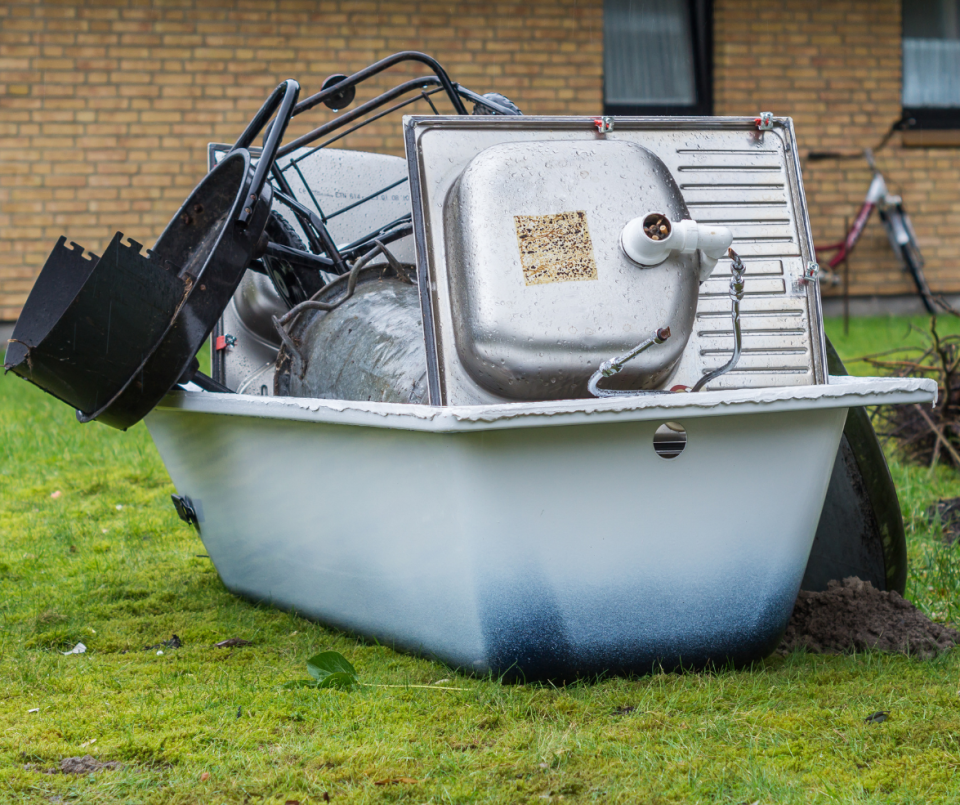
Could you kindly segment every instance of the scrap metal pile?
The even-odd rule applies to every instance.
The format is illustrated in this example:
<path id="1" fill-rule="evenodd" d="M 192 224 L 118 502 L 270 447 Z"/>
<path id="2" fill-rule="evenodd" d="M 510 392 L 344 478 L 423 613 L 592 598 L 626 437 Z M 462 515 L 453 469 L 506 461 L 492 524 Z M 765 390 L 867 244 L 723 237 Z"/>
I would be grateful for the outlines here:
<path id="1" fill-rule="evenodd" d="M 525 116 L 502 94 L 481 95 L 453 82 L 434 58 L 404 51 L 349 76 L 334 75 L 302 102 L 294 79 L 280 84 L 234 144 L 211 144 L 208 171 L 150 250 L 117 233 L 101 258 L 60 238 L 35 284 L 8 346 L 5 367 L 75 408 L 79 419 L 126 429 L 144 418 L 179 491 L 173 498 L 181 517 L 198 528 L 227 588 L 468 669 L 546 679 L 753 658 L 770 653 L 783 633 L 799 588 L 825 589 L 829 580 L 856 575 L 878 588 L 903 590 L 906 570 L 902 518 L 874 432 L 858 405 L 929 402 L 934 392 L 930 381 L 830 378 L 811 234 L 790 118 L 614 118 Z M 431 113 L 402 118 L 406 158 L 333 147 L 358 130 L 419 103 Z M 357 86 L 406 61 L 431 71 L 353 107 Z M 338 115 L 287 143 L 289 121 L 323 104 Z M 210 339 L 213 371 L 200 373 L 197 352 Z M 613 501 L 611 521 L 600 526 L 594 500 Z"/>
<path id="2" fill-rule="evenodd" d="M 478 95 L 452 82 L 437 62 L 420 53 L 399 53 L 349 77 L 331 76 L 320 93 L 298 103 L 299 85 L 290 79 L 277 88 L 234 145 L 211 148 L 211 168 L 150 251 L 117 233 L 101 259 L 61 238 L 43 269 L 11 341 L 5 366 L 76 408 L 81 421 L 97 420 L 124 430 L 145 416 L 174 385 L 193 382 L 208 391 L 435 404 L 661 393 L 666 378 L 674 379 L 694 328 L 700 288 L 723 257 L 731 260 L 732 321 L 728 360 L 673 388 L 698 390 L 735 367 L 742 355 L 739 309 L 744 293 L 744 264 L 731 248 L 732 230 L 715 220 L 695 222 L 670 168 L 651 150 L 605 119 L 575 126 L 575 136 L 556 137 L 557 122 L 525 118 L 521 127 L 499 125 L 499 120 L 520 120 L 520 110 L 501 94 Z M 442 318 L 421 277 L 430 262 L 424 242 L 415 257 L 410 187 L 403 159 L 328 147 L 380 116 L 403 107 L 440 93 L 458 115 L 466 115 L 465 100 L 475 105 L 469 129 L 487 140 L 479 150 L 447 135 L 437 147 L 447 159 L 467 160 L 466 168 L 452 179 L 449 204 L 435 221 L 431 208 L 422 208 L 419 235 L 440 230 L 457 270 L 447 274 L 453 320 L 425 334 L 424 317 Z M 321 104 L 337 111 L 351 104 L 358 84 L 405 60 L 426 64 L 435 74 L 406 82 L 289 143 L 281 142 L 290 119 Z M 213 332 L 215 351 L 212 378 L 199 373 L 195 353 Z M 436 344 L 454 340 L 457 367 L 443 372 Z M 518 278 L 526 286 L 549 286 L 538 303 L 516 294 Z M 645 187 L 644 211 L 625 220 L 622 211 L 632 208 L 638 182 Z M 544 198 L 560 214 L 503 214 L 506 209 L 533 211 Z M 489 266 L 517 262 L 520 271 L 491 273 Z M 425 130 L 414 117 L 407 125 L 408 140 Z M 350 201 L 332 210 L 327 200 L 338 195 Z M 620 167 L 617 178 L 607 177 L 611 161 Z M 253 149 L 256 136 L 265 131 L 263 148 Z"/>

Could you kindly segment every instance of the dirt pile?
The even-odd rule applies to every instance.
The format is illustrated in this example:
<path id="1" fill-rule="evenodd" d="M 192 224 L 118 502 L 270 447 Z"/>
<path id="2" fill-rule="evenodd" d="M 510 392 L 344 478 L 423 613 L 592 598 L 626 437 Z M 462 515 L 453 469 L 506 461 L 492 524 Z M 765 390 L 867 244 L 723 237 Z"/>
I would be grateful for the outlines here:
<path id="1" fill-rule="evenodd" d="M 105 769 L 116 769 L 121 767 L 120 763 L 116 761 L 100 762 L 90 755 L 86 755 L 82 757 L 69 757 L 61 760 L 59 771 L 64 774 L 84 774 L 99 771 Z"/>
<path id="2" fill-rule="evenodd" d="M 800 592 L 779 651 L 784 654 L 797 649 L 804 649 L 810 652 L 835 654 L 873 649 L 916 656 L 924 659 L 933 657 L 960 642 L 960 632 L 932 621 L 909 602 L 896 593 L 877 590 L 870 583 L 851 576 L 842 582 L 830 581 L 828 590 L 823 592 Z"/>
<path id="3" fill-rule="evenodd" d="M 118 769 L 123 767 L 121 763 L 117 761 L 100 762 L 90 755 L 79 757 L 68 757 L 61 760 L 58 767 L 42 769 L 36 764 L 28 764 L 23 767 L 25 771 L 39 771 L 44 774 L 85 774 L 97 772 L 105 769 L 110 770 Z"/>

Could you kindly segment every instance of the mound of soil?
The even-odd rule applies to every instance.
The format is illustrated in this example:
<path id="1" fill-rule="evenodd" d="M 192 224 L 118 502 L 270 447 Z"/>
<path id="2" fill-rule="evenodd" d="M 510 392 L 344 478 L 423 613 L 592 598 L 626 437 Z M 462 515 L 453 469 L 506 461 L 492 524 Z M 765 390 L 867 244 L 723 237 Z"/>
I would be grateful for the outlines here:
<path id="1" fill-rule="evenodd" d="M 960 642 L 960 631 L 935 623 L 897 593 L 877 590 L 870 582 L 852 576 L 841 581 L 831 581 L 825 592 L 800 592 L 779 651 L 784 654 L 797 649 L 804 649 L 812 653 L 837 654 L 870 649 L 907 654 L 925 659 L 933 657 Z"/>
<path id="2" fill-rule="evenodd" d="M 86 774 L 100 771 L 106 769 L 110 770 L 122 768 L 122 764 L 117 761 L 100 762 L 90 755 L 86 755 L 82 757 L 68 757 L 61 760 L 59 766 L 42 770 L 35 764 L 28 764 L 23 767 L 25 771 L 40 771 L 44 774 Z"/>
<path id="3" fill-rule="evenodd" d="M 113 769 L 120 768 L 121 764 L 116 761 L 100 762 L 90 755 L 86 755 L 82 757 L 69 757 L 61 760 L 59 771 L 64 774 L 84 774 L 99 771 L 103 769 Z"/>

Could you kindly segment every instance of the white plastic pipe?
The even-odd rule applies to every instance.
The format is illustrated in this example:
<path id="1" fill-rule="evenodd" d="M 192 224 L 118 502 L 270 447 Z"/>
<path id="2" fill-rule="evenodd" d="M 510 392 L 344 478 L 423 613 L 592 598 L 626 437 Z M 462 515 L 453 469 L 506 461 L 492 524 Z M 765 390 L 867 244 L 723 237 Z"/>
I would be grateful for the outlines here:
<path id="1" fill-rule="evenodd" d="M 649 213 L 629 221 L 622 230 L 620 239 L 622 251 L 634 262 L 645 267 L 657 266 L 673 254 L 700 252 L 700 263 L 699 282 L 704 281 L 712 272 L 719 258 L 725 255 L 732 242 L 732 233 L 727 227 L 700 224 L 690 219 L 671 221 L 661 213 Z M 657 233 L 653 235 L 648 231 L 652 222 L 660 221 Z"/>

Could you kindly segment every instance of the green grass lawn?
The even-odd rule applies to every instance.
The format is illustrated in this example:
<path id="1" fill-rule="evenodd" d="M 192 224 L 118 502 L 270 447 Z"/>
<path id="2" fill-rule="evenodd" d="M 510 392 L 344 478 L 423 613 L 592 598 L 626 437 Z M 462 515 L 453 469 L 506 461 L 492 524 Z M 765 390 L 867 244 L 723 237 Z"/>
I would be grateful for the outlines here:
<path id="1" fill-rule="evenodd" d="M 463 677 L 443 666 L 367 643 L 292 616 L 241 601 L 224 590 L 194 530 L 178 521 L 169 498 L 173 488 L 143 424 L 124 434 L 96 424 L 81 426 L 67 407 L 9 374 L 0 388 L 0 802 L 179 803 L 396 802 L 848 803 L 960 802 L 960 650 L 928 662 L 873 653 L 838 658 L 796 654 L 737 671 L 659 675 L 568 686 L 514 685 Z M 908 466 L 891 462 L 906 517 L 912 562 L 908 596 L 936 619 L 960 622 L 960 550 L 943 546 L 938 529 L 927 524 L 922 512 L 935 498 L 960 495 L 957 473 Z M 324 648 L 338 650 L 354 663 L 365 686 L 351 690 L 284 690 L 283 683 L 305 676 L 305 659 Z M 837 321 L 828 328 L 845 360 L 909 340 L 906 319 L 855 320 L 846 339 Z M 88 754 L 124 767 L 83 777 L 41 774 L 65 757 Z M 233 636 L 252 641 L 251 646 L 219 650 L 211 644 Z M 143 650 L 178 634 L 183 648 Z M 883 724 L 865 724 L 864 718 L 879 709 L 892 713 Z M 80 641 L 89 648 L 82 656 L 61 654 Z M 442 680 L 456 691 L 418 688 Z"/>

